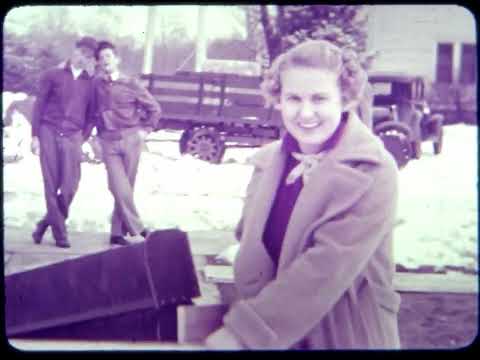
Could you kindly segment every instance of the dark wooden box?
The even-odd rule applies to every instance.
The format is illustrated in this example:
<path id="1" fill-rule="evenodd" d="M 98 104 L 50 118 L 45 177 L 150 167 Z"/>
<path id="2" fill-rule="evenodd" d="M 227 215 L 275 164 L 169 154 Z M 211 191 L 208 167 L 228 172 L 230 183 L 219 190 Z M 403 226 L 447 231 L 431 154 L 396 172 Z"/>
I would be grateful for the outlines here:
<path id="1" fill-rule="evenodd" d="M 115 339 L 177 341 L 177 325 L 176 306 L 192 304 L 192 299 L 200 295 L 199 287 L 192 256 L 186 233 L 176 229 L 153 232 L 144 242 L 114 249 L 10 275 L 5 277 L 5 310 L 6 332 L 8 337 L 49 338 L 57 338 L 107 340 Z"/>

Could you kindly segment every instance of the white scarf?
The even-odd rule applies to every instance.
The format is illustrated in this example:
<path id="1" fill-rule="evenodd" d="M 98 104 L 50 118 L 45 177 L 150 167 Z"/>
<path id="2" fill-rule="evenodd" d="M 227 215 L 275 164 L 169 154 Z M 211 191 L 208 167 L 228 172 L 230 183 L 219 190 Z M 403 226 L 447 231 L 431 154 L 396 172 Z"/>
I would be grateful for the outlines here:
<path id="1" fill-rule="evenodd" d="M 328 152 L 324 150 L 323 152 L 312 154 L 306 154 L 294 152 L 291 153 L 294 158 L 300 162 L 291 170 L 286 179 L 286 184 L 288 185 L 293 184 L 301 175 L 305 185 L 307 183 L 313 171 L 318 165 Z"/>

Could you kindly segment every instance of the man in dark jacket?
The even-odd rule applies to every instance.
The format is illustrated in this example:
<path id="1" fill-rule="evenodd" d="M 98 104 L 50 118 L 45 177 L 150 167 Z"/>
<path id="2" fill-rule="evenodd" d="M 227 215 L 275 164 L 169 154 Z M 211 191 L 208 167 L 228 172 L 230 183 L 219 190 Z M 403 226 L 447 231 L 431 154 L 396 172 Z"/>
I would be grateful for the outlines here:
<path id="1" fill-rule="evenodd" d="M 78 188 L 80 180 L 82 145 L 89 137 L 93 124 L 91 113 L 92 109 L 92 80 L 86 70 L 94 60 L 94 53 L 97 45 L 95 39 L 87 36 L 77 41 L 71 57 L 62 68 L 56 67 L 45 72 L 41 78 L 40 84 L 32 115 L 32 141 L 31 146 L 32 152 L 40 157 L 46 203 L 47 213 L 37 225 L 32 235 L 34 242 L 38 245 L 47 229 L 50 225 L 57 247 L 70 247 L 65 222 L 67 218 L 70 205 Z"/>
<path id="2" fill-rule="evenodd" d="M 160 106 L 151 94 L 135 79 L 124 75 L 119 72 L 120 59 L 114 45 L 108 41 L 99 42 L 95 56 L 100 66 L 100 73 L 94 81 L 95 122 L 102 149 L 103 157 L 107 172 L 109 189 L 114 197 L 114 207 L 112 218 L 110 243 L 118 245 L 126 245 L 130 243 L 124 236 L 128 233 L 135 237 L 141 236 L 146 237 L 148 232 L 141 221 L 134 202 L 134 186 L 141 153 L 144 146 L 144 141 L 149 132 L 156 128 L 161 112 Z"/>

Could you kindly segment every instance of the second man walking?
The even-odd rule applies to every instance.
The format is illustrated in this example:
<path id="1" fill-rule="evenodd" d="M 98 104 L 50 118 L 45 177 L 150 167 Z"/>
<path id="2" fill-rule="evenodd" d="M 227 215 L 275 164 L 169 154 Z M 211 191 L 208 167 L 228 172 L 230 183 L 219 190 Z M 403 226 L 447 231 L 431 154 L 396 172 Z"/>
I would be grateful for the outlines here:
<path id="1" fill-rule="evenodd" d="M 120 59 L 114 45 L 106 40 L 98 43 L 96 58 L 100 66 L 100 74 L 94 81 L 94 91 L 96 124 L 108 177 L 108 187 L 114 198 L 114 207 L 112 218 L 110 244 L 128 245 L 129 241 L 125 237 L 128 233 L 132 236 L 147 236 L 148 232 L 141 220 L 134 202 L 134 187 L 141 153 L 144 146 L 144 141 L 149 132 L 155 129 L 161 114 L 161 107 L 151 94 L 134 78 L 126 76 L 119 72 Z"/>

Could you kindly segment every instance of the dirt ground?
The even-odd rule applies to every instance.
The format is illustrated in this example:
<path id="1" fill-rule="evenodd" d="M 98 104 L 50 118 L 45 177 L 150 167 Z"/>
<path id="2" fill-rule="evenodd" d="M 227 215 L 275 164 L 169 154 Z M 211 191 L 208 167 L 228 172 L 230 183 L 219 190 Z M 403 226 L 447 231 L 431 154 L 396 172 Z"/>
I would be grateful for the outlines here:
<path id="1" fill-rule="evenodd" d="M 402 300 L 399 316 L 399 324 L 402 349 L 453 349 L 468 346 L 477 337 L 478 325 L 478 294 L 457 294 L 435 293 L 400 293 Z"/>

